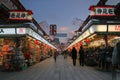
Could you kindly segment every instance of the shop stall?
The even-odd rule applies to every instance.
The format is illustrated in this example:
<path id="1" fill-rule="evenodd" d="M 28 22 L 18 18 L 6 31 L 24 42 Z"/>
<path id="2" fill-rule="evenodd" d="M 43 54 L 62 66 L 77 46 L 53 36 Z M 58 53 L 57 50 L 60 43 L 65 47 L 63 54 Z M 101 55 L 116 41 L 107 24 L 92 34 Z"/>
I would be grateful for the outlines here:
<path id="1" fill-rule="evenodd" d="M 47 54 L 47 50 L 45 53 L 45 49 L 48 47 L 47 46 L 53 47 L 51 48 L 55 48 L 55 47 L 45 40 L 40 34 L 37 30 L 38 29 L 33 28 L 30 24 L 13 24 L 9 25 L 0 25 L 0 64 L 3 68 L 3 69 L 8 71 L 9 69 L 11 71 L 16 70 L 14 71 L 24 69 L 40 61 L 40 57 L 43 53 L 45 55 Z M 43 46 L 41 45 L 45 44 L 45 46 Z M 45 47 L 46 47 L 46 48 L 43 48 Z"/>
<path id="2" fill-rule="evenodd" d="M 120 22 L 118 21 L 110 21 L 112 22 L 104 21 L 98 21 L 100 20 L 96 21 L 95 19 L 91 19 L 93 20 L 90 20 L 89 25 L 85 25 L 87 26 L 83 29 L 83 33 L 81 33 L 79 37 L 70 45 L 70 47 L 74 47 L 73 46 L 77 48 L 79 50 L 80 45 L 82 44 L 87 54 L 86 55 L 86 64 L 88 65 L 92 65 L 98 63 L 96 64 L 100 65 L 100 69 L 102 66 L 103 62 L 104 62 L 106 69 L 110 69 L 109 68 L 111 64 L 112 51 L 115 44 L 119 41 L 120 33 Z M 103 58 L 101 57 L 102 55 L 103 57 Z M 89 62 L 90 61 L 92 62 Z"/>

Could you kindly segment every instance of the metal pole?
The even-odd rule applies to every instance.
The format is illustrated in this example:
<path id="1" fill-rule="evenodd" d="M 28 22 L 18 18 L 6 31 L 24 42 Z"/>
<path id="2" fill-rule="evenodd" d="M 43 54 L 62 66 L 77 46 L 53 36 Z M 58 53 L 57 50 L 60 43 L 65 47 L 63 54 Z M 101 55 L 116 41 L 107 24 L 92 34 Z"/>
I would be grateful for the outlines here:
<path id="1" fill-rule="evenodd" d="M 116 67 L 114 66 L 112 66 L 112 80 L 117 80 L 117 78 Z"/>
<path id="2" fill-rule="evenodd" d="M 107 28 L 104 36 L 105 43 L 106 47 L 105 45 L 106 49 L 108 46 L 108 23 L 106 27 Z"/>
<path id="3" fill-rule="evenodd" d="M 107 23 L 107 27 L 106 36 L 106 47 L 108 47 L 108 25 Z"/>

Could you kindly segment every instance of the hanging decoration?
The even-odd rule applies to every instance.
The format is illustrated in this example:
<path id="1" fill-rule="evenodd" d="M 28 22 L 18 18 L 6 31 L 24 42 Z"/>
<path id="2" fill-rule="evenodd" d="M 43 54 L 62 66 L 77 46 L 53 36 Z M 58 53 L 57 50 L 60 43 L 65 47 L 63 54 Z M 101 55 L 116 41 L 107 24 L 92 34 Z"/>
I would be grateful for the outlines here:
<path id="1" fill-rule="evenodd" d="M 33 43 L 38 44 L 39 43 L 38 40 L 34 40 L 36 41 Z"/>
<path id="2" fill-rule="evenodd" d="M 87 38 L 83 41 L 86 43 L 90 42 L 89 41 L 89 39 Z"/>
<path id="3" fill-rule="evenodd" d="M 78 43 L 81 45 L 79 46 L 82 46 L 82 42 Z"/>

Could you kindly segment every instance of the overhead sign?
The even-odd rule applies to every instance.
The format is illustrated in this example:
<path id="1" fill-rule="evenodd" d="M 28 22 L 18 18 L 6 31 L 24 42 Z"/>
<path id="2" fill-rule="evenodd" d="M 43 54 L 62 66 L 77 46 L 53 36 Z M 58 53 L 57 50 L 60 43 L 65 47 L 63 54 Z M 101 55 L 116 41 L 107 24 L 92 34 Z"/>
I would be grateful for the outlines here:
<path id="1" fill-rule="evenodd" d="M 0 35 L 5 34 L 15 34 L 15 28 L 0 28 Z"/>
<path id="2" fill-rule="evenodd" d="M 9 18 L 9 20 L 32 20 L 32 16 L 31 15 L 33 14 L 32 11 L 28 10 L 24 11 L 26 10 L 12 10 L 8 13 L 10 13 Z"/>
<path id="3" fill-rule="evenodd" d="M 50 35 L 56 35 L 57 31 L 57 25 L 55 24 L 51 24 L 50 27 Z"/>
<path id="4" fill-rule="evenodd" d="M 115 11 L 115 7 L 113 6 L 90 6 L 89 10 L 91 11 L 90 14 L 92 16 L 115 16 L 114 9 Z"/>
<path id="5" fill-rule="evenodd" d="M 58 33 L 54 36 L 59 37 L 67 37 L 67 33 Z"/>

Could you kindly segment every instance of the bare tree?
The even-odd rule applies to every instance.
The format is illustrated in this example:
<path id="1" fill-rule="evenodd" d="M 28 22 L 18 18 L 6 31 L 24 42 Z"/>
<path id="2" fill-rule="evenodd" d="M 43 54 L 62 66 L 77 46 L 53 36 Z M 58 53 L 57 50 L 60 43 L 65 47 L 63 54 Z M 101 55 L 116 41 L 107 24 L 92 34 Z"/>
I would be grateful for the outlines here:
<path id="1" fill-rule="evenodd" d="M 43 21 L 38 24 L 42 27 L 44 27 L 49 29 L 49 24 L 45 21 Z"/>
<path id="2" fill-rule="evenodd" d="M 49 34 L 49 24 L 45 21 L 40 22 L 39 24 L 46 33 Z"/>
<path id="3" fill-rule="evenodd" d="M 72 24 L 75 26 L 81 26 L 84 21 L 76 17 L 74 18 L 73 19 Z"/>

